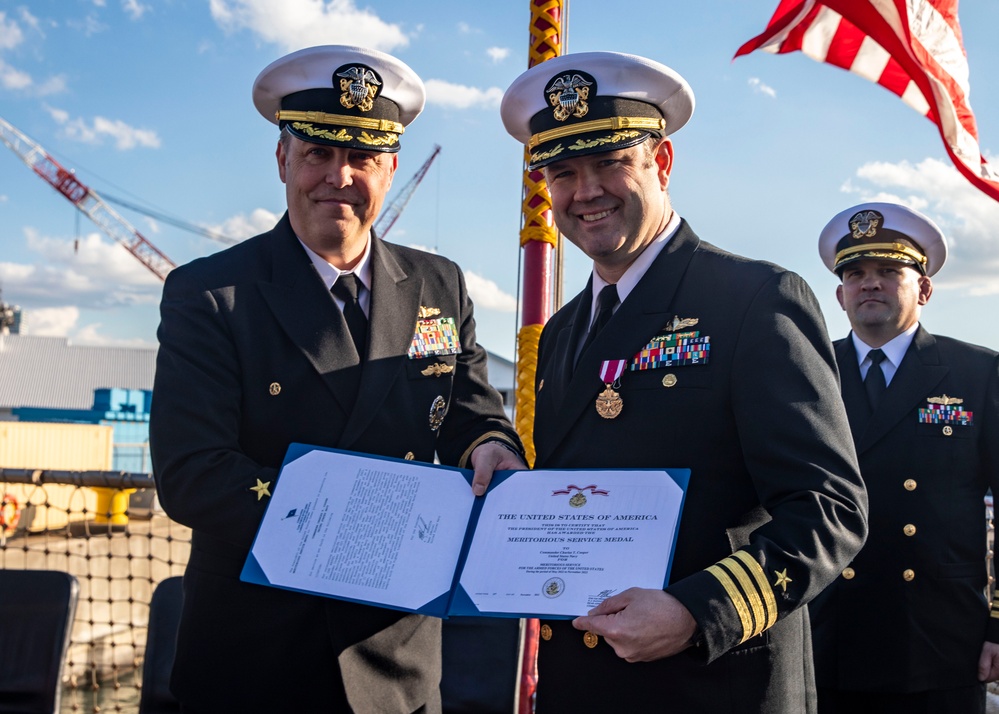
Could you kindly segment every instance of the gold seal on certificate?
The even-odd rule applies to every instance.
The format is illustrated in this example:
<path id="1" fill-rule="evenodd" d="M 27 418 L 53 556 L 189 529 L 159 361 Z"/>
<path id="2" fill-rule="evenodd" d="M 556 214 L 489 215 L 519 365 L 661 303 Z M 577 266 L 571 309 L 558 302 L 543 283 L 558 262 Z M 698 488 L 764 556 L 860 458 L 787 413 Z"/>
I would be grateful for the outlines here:
<path id="1" fill-rule="evenodd" d="M 659 590 L 666 584 L 689 471 L 663 469 L 498 471 L 488 492 L 479 498 L 471 492 L 472 470 L 425 463 L 395 457 L 382 457 L 298 443 L 290 445 L 279 477 L 258 484 L 250 494 L 268 491 L 260 500 L 267 508 L 241 575 L 242 581 L 439 617 L 456 615 L 531 618 L 583 616 L 610 596 L 633 587 Z"/>
<path id="2" fill-rule="evenodd" d="M 614 387 L 620 385 L 619 379 L 624 369 L 626 360 L 604 360 L 600 368 L 600 379 L 605 385 L 604 391 L 597 396 L 596 403 L 597 414 L 606 419 L 613 419 L 620 415 L 623 408 L 623 400 Z"/>

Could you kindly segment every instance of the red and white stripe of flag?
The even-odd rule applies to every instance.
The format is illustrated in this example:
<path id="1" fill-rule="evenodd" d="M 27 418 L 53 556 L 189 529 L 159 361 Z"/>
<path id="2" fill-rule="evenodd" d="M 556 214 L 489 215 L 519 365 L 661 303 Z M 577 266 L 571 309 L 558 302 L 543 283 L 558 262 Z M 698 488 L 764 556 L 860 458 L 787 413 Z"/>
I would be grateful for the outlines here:
<path id="1" fill-rule="evenodd" d="M 937 125 L 948 153 L 958 170 L 971 182 L 994 199 L 999 200 L 999 175 L 981 155 L 974 116 L 969 103 L 969 70 L 957 14 L 958 0 L 781 0 L 765 31 L 739 48 L 736 57 L 759 49 L 777 54 L 800 51 L 813 59 L 846 69 L 886 88 Z"/>

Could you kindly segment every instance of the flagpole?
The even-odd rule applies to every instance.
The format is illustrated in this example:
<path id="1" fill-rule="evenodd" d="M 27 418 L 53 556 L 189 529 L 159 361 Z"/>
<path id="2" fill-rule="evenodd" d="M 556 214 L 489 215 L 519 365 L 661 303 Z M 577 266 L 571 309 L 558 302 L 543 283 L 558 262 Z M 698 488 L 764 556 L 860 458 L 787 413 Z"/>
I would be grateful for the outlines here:
<path id="1" fill-rule="evenodd" d="M 533 441 L 535 383 L 538 344 L 543 326 L 553 313 L 553 283 L 559 237 L 553 222 L 550 199 L 541 171 L 530 171 L 525 168 L 523 177 L 522 227 L 520 233 L 520 242 L 523 252 L 523 271 L 521 325 L 518 335 L 516 386 L 515 425 L 524 445 L 528 464 L 533 465 L 535 457 Z M 562 54 L 565 13 L 568 0 L 530 0 L 531 13 L 528 68 Z M 537 683 L 537 658 L 539 623 L 537 619 L 524 619 L 523 645 L 517 707 L 518 714 L 532 714 Z M 524 166 L 528 165 L 529 153 L 524 147 Z"/>

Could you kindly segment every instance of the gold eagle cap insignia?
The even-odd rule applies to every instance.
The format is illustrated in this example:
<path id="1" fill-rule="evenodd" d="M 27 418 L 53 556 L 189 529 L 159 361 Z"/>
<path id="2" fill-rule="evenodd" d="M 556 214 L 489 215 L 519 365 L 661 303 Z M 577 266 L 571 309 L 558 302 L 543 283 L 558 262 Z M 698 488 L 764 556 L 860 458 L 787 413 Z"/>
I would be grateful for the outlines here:
<path id="1" fill-rule="evenodd" d="M 927 399 L 927 402 L 931 404 L 948 405 L 958 405 L 963 404 L 963 398 L 951 397 L 945 394 L 939 397 L 931 397 Z"/>
<path id="2" fill-rule="evenodd" d="M 673 320 L 663 328 L 668 332 L 675 332 L 684 328 L 693 326 L 698 324 L 699 320 L 698 318 L 679 318 L 679 316 L 674 316 Z"/>
<path id="3" fill-rule="evenodd" d="M 418 314 L 418 319 L 425 319 L 439 315 L 441 311 L 439 308 L 432 307 L 420 306 Z"/>
<path id="4" fill-rule="evenodd" d="M 428 367 L 421 371 L 421 374 L 425 376 L 432 376 L 439 377 L 444 374 L 447 374 L 453 371 L 454 367 L 445 363 L 435 363 L 428 366 Z"/>

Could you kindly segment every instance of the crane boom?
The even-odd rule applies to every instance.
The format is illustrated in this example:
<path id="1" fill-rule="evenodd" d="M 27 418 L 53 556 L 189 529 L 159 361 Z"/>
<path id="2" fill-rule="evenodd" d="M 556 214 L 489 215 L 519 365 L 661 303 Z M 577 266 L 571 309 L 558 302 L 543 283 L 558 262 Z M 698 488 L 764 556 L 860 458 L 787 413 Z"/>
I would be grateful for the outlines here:
<path id="1" fill-rule="evenodd" d="M 38 144 L 0 117 L 0 140 L 22 159 L 24 163 L 86 215 L 111 238 L 118 242 L 161 280 L 175 267 L 174 263 L 115 211 L 95 192 L 76 178 L 72 171 L 65 169 Z"/>
<path id="2" fill-rule="evenodd" d="M 374 231 L 380 238 L 384 238 L 403 210 L 429 169 L 432 163 L 441 150 L 440 146 L 435 144 L 431 154 L 417 172 L 403 188 L 400 194 L 378 218 L 374 225 Z"/>

